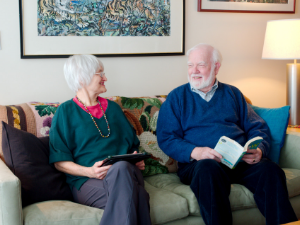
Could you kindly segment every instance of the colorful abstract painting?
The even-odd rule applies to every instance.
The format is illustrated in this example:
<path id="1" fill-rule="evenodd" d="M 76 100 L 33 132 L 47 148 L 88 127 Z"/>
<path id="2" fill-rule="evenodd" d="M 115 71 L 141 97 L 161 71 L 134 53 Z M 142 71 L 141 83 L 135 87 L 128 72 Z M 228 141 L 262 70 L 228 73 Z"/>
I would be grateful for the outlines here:
<path id="1" fill-rule="evenodd" d="M 170 36 L 170 0 L 37 0 L 38 6 L 37 14 L 38 36 Z"/>

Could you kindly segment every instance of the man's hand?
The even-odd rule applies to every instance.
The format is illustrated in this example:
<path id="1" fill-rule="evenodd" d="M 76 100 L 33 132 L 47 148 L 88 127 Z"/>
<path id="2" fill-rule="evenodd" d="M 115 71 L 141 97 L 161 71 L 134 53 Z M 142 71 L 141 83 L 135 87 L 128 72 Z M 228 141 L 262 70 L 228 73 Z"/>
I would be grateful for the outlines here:
<path id="1" fill-rule="evenodd" d="M 145 164 L 143 159 L 142 161 L 138 162 L 135 164 L 138 168 L 138 169 L 143 170 L 145 170 Z M 136 152 L 135 150 L 133 154 L 137 154 L 137 150 Z"/>
<path id="2" fill-rule="evenodd" d="M 97 162 L 91 167 L 90 168 L 90 176 L 88 177 L 93 178 L 100 179 L 104 179 L 107 174 L 108 171 L 111 166 L 111 165 L 101 167 L 101 166 L 103 163 L 103 161 L 99 161 Z"/>
<path id="3" fill-rule="evenodd" d="M 242 159 L 243 160 L 247 163 L 250 164 L 255 164 L 259 162 L 261 160 L 262 156 L 262 152 L 260 148 L 256 148 L 258 149 L 249 149 L 248 148 L 247 153 L 251 153 L 249 154 L 245 154 Z"/>
<path id="4" fill-rule="evenodd" d="M 191 154 L 191 156 L 192 158 L 197 160 L 208 159 L 212 159 L 218 161 L 216 162 L 221 162 L 222 156 L 222 155 L 215 151 L 215 150 L 208 147 L 198 147 L 194 148 Z"/>

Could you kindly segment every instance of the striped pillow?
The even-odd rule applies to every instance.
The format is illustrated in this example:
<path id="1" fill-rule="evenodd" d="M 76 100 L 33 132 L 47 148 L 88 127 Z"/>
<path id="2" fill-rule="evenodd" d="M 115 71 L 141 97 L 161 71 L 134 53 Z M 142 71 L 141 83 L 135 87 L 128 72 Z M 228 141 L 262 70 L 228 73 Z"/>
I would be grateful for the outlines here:
<path id="1" fill-rule="evenodd" d="M 0 105 L 0 121 L 3 121 L 16 128 L 33 134 L 38 137 L 48 136 L 49 128 L 50 130 L 52 118 L 59 104 L 57 103 L 48 103 L 30 102 L 26 103 L 6 106 Z M 0 158 L 4 161 L 2 147 L 2 125 L 0 122 Z"/>

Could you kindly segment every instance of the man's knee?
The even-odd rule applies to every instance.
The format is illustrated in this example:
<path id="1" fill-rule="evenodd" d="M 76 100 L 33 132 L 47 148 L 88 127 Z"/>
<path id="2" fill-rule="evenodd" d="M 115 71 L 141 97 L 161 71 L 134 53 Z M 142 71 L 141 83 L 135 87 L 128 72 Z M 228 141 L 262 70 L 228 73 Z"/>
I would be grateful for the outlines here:
<path id="1" fill-rule="evenodd" d="M 229 196 L 230 190 L 230 181 L 228 176 L 221 165 L 221 164 L 214 160 L 209 159 L 205 159 L 203 160 L 199 160 L 195 166 L 195 168 L 192 181 L 190 186 L 193 191 L 198 197 L 201 196 L 206 195 L 212 191 L 212 190 L 224 193 L 225 196 Z"/>
<path id="2" fill-rule="evenodd" d="M 204 183 L 206 184 L 210 183 L 212 185 L 219 183 L 227 184 L 228 182 L 227 175 L 220 164 L 217 161 L 209 159 L 205 159 L 203 160 L 199 160 L 195 166 L 194 171 L 192 182 L 195 185 L 199 185 Z"/>
<path id="3" fill-rule="evenodd" d="M 264 176 L 266 178 L 275 178 L 286 179 L 284 171 L 275 163 L 270 161 L 271 160 L 266 159 L 262 159 L 260 163 L 259 171 L 263 177 Z"/>
<path id="4" fill-rule="evenodd" d="M 206 176 L 213 176 L 214 174 L 223 173 L 223 170 L 219 163 L 217 161 L 210 159 L 205 159 L 197 161 L 197 163 L 195 167 L 194 173 L 196 173 L 193 175 Z"/>

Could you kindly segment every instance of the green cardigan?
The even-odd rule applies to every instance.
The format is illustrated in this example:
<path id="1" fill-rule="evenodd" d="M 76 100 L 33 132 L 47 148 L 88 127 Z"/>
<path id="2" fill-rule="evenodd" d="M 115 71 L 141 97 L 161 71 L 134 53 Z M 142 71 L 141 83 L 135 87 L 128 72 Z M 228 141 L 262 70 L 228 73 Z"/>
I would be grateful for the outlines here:
<path id="1" fill-rule="evenodd" d="M 50 151 L 49 162 L 52 163 L 62 161 L 71 161 L 82 166 L 89 167 L 93 166 L 95 162 L 100 161 L 106 158 L 110 155 L 117 155 L 131 153 L 138 150 L 138 147 L 140 143 L 132 126 L 127 119 L 119 105 L 112 101 L 108 100 L 108 106 L 105 113 L 111 130 L 111 135 L 107 138 L 103 138 L 100 134 L 92 120 L 89 114 L 79 107 L 73 100 L 69 100 L 59 106 L 53 118 L 49 136 L 50 134 Z M 90 178 L 87 177 L 73 176 L 66 173 L 67 181 L 72 191 L 73 185 L 79 190 L 82 184 Z M 100 119 L 94 118 L 103 135 L 107 135 L 108 131 L 106 122 L 103 116 Z"/>

